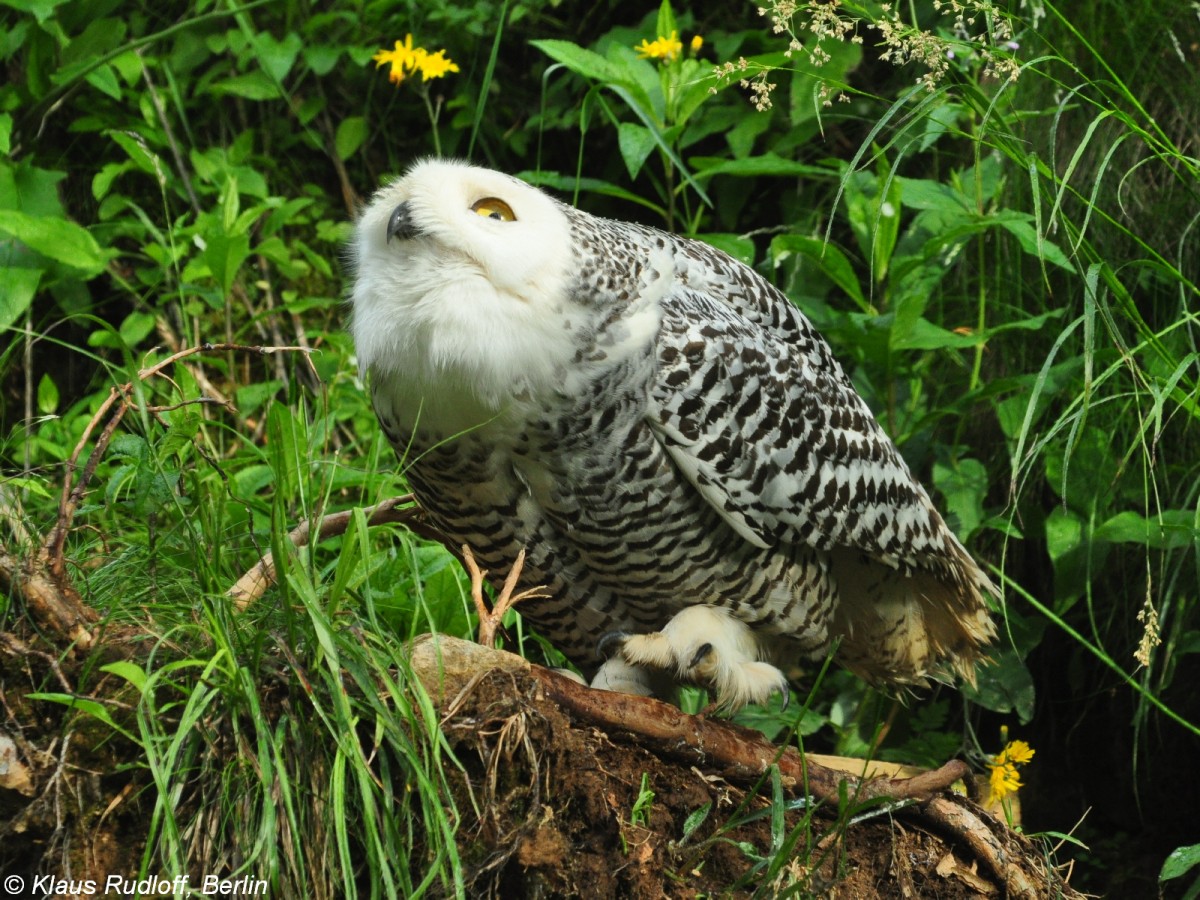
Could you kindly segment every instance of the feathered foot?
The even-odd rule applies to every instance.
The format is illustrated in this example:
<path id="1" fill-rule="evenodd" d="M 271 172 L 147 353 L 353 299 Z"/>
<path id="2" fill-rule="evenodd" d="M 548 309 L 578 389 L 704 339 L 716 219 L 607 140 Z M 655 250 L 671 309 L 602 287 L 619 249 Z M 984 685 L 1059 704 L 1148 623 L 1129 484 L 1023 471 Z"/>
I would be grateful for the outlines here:
<path id="1" fill-rule="evenodd" d="M 750 703 L 765 703 L 776 690 L 783 693 L 785 706 L 789 695 L 788 682 L 781 671 L 769 663 L 760 660 L 758 641 L 749 627 L 722 608 L 701 605 L 686 608 L 675 616 L 658 632 L 641 635 L 612 632 L 602 637 L 598 650 L 609 658 L 593 678 L 592 687 L 645 695 L 658 693 L 653 682 L 665 673 L 677 682 L 695 684 L 711 688 L 716 698 L 705 712 L 718 709 L 731 713 Z"/>

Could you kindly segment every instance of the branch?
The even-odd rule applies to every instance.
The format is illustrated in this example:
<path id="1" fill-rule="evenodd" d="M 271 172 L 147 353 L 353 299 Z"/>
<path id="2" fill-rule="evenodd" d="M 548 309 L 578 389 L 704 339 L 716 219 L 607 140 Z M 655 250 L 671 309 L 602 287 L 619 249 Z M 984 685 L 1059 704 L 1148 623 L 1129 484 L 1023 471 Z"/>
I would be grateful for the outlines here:
<path id="1" fill-rule="evenodd" d="M 399 506 L 413 503 L 413 495 L 407 494 L 384 501 L 363 510 L 369 526 L 388 523 L 402 524 L 417 535 L 444 543 L 461 561 L 461 556 L 448 539 L 424 520 L 425 511 L 416 505 Z M 276 570 L 273 553 L 268 552 L 227 591 L 239 613 L 262 596 L 276 580 Z M 351 509 L 321 517 L 316 523 L 316 541 L 343 534 L 357 510 Z M 313 523 L 305 520 L 288 534 L 289 541 L 296 547 L 306 546 L 313 541 Z"/>

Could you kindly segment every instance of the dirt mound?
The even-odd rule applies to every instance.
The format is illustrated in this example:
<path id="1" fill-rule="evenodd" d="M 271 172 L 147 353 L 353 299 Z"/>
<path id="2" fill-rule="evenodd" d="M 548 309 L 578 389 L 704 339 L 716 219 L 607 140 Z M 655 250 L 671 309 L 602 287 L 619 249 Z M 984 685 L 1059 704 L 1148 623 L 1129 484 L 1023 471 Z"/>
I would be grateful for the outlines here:
<path id="1" fill-rule="evenodd" d="M 755 776 L 747 755 L 736 764 L 714 747 L 711 759 L 683 740 L 661 741 L 662 721 L 644 722 L 628 708 L 642 704 L 648 715 L 697 719 L 645 698 L 612 697 L 611 706 L 626 709 L 600 727 L 559 695 L 556 676 L 513 656 L 443 639 L 416 647 L 413 668 L 440 701 L 444 731 L 464 768 L 453 776 L 458 807 L 470 821 L 459 836 L 475 895 L 503 897 L 674 898 L 717 896 L 829 895 L 843 898 L 1045 896 L 1074 894 L 1047 873 L 1035 847 L 963 798 L 942 794 L 936 799 L 974 821 L 983 819 L 998 848 L 999 877 L 972 855 L 975 836 L 932 826 L 924 814 L 933 800 L 895 802 L 847 773 L 831 799 L 817 800 L 768 765 Z M 734 726 L 714 721 L 709 735 L 729 729 L 734 743 L 759 744 Z M 812 768 L 810 790 L 821 777 Z"/>

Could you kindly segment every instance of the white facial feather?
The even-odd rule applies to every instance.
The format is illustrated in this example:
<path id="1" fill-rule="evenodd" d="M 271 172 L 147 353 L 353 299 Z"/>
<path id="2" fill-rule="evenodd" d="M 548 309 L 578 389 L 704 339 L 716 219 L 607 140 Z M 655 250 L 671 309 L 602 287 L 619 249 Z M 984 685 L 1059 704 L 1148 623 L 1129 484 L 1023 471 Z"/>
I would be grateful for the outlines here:
<path id="1" fill-rule="evenodd" d="M 563 322 L 572 318 L 565 288 L 571 258 L 569 225 L 559 205 L 540 191 L 505 175 L 456 162 L 429 160 L 414 165 L 405 176 L 379 190 L 357 223 L 352 249 L 356 271 L 351 328 L 362 370 L 370 369 L 401 418 L 412 418 L 419 404 L 422 415 L 437 417 L 440 405 L 455 406 L 460 414 L 464 396 L 474 396 L 482 412 L 494 412 L 524 392 L 537 392 L 558 381 L 574 347 Z M 504 201 L 514 212 L 514 221 L 499 221 L 474 212 L 472 205 L 488 197 Z M 389 237 L 389 222 L 398 206 L 406 204 L 414 234 Z"/>

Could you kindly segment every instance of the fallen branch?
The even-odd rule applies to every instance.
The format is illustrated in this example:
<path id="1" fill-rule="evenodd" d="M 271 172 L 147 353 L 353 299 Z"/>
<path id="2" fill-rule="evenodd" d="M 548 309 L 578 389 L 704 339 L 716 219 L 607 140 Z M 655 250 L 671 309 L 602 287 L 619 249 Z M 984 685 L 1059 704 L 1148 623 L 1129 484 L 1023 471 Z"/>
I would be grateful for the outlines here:
<path id="1" fill-rule="evenodd" d="M 402 524 L 415 534 L 444 544 L 462 560 L 447 538 L 426 522 L 424 510 L 413 504 L 414 499 L 411 493 L 386 500 L 374 506 L 362 509 L 369 526 L 384 524 Z M 227 592 L 239 612 L 261 597 L 276 581 L 276 568 L 273 553 L 268 551 L 256 564 L 243 575 Z M 314 537 L 314 523 L 306 520 L 289 532 L 288 539 L 293 546 L 300 547 L 344 533 L 355 514 L 355 508 L 327 515 L 316 520 Z"/>

